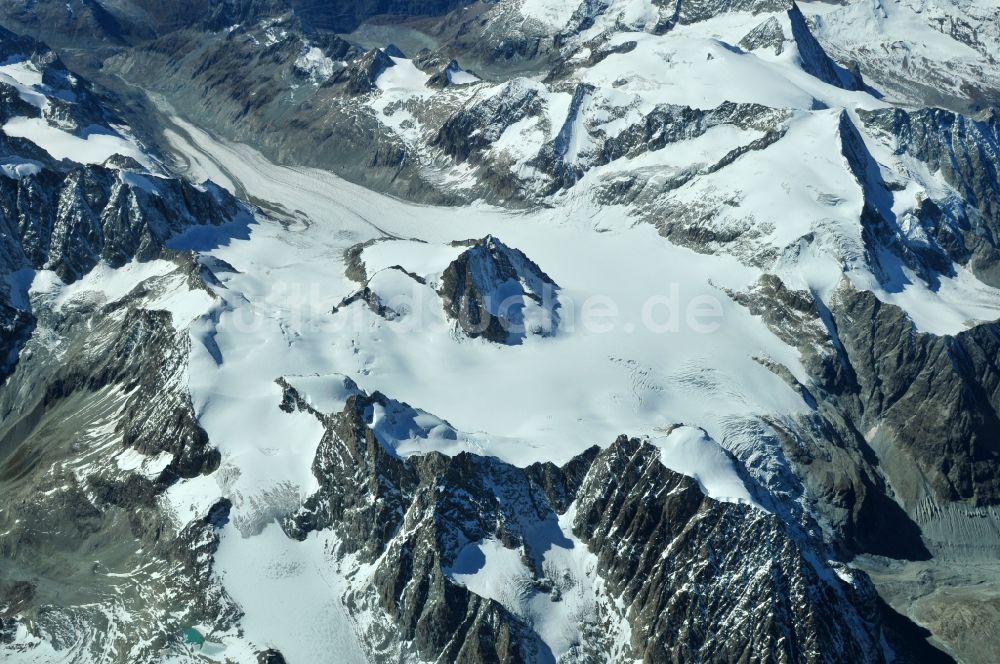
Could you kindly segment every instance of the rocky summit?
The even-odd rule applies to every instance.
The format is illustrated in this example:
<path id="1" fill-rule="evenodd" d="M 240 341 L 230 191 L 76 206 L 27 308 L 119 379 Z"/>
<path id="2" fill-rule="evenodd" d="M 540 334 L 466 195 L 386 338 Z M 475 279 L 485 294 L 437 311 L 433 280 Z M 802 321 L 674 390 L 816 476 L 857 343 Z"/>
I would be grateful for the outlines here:
<path id="1" fill-rule="evenodd" d="M 84 664 L 627 663 L 994 663 L 1000 655 L 1000 271 L 1000 10 L 992 0 L 437 0 L 432 2 L 260 0 L 0 0 L 0 662 Z"/>

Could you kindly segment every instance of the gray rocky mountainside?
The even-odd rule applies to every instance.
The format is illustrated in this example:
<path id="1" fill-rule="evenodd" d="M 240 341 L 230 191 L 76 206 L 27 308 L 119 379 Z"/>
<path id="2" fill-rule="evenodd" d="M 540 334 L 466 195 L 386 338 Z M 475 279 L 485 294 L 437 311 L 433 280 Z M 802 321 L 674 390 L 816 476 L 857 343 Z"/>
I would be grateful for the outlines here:
<path id="1" fill-rule="evenodd" d="M 998 662 L 1000 654 L 1000 364 L 1000 13 L 987 0 L 805 3 L 780 0 L 213 1 L 0 0 L 0 660 L 15 662 Z M 679 302 L 690 312 L 717 305 L 721 323 L 707 332 L 693 318 L 653 335 L 654 313 Z M 622 327 L 597 323 L 642 310 Z"/>
<path id="2" fill-rule="evenodd" d="M 482 337 L 497 343 L 512 344 L 520 343 L 527 334 L 553 335 L 556 331 L 559 323 L 557 293 L 558 287 L 539 267 L 520 251 L 509 247 L 496 238 L 490 236 L 479 241 L 471 242 L 469 248 L 447 267 L 442 276 L 441 293 L 446 311 L 471 338 Z"/>

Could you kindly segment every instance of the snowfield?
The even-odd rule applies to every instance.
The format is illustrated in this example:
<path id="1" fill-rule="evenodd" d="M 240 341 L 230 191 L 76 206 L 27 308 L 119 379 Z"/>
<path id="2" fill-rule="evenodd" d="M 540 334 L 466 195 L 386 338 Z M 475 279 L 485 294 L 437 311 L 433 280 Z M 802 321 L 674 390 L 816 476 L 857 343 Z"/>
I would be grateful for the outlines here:
<path id="1" fill-rule="evenodd" d="M 100 126 L 90 127 L 76 134 L 51 126 L 43 118 L 12 118 L 1 128 L 8 136 L 26 138 L 43 149 L 56 159 L 69 159 L 82 163 L 100 164 L 116 153 L 130 157 L 147 167 L 153 165 L 146 153 L 132 140 Z"/>

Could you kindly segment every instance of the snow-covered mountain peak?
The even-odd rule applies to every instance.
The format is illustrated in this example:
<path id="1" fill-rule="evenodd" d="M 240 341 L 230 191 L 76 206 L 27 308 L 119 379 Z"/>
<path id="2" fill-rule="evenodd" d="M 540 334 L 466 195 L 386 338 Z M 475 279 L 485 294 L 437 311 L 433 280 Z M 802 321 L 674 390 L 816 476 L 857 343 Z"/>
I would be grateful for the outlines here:
<path id="1" fill-rule="evenodd" d="M 518 344 L 528 335 L 550 336 L 556 333 L 559 322 L 558 286 L 532 261 L 521 251 L 508 246 L 491 234 L 480 240 L 468 242 L 469 248 L 462 252 L 443 272 L 439 289 L 447 313 L 467 335 L 474 338 L 481 336 L 496 343 Z"/>

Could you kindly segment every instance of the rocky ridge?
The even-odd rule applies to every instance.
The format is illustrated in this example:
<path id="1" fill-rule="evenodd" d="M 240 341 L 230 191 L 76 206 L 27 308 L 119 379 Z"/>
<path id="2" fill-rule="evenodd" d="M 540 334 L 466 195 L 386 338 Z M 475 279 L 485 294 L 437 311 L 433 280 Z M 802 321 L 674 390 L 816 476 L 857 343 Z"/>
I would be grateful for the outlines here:
<path id="1" fill-rule="evenodd" d="M 422 658 L 473 661 L 519 661 L 538 658 L 541 644 L 517 601 L 482 599 L 448 577 L 465 551 L 492 540 L 516 552 L 525 568 L 525 593 L 557 601 L 577 584 L 596 584 L 579 627 L 583 639 L 569 661 L 603 661 L 622 658 L 668 659 L 696 654 L 711 661 L 731 661 L 733 657 L 796 658 L 801 647 L 816 661 L 884 661 L 883 634 L 875 592 L 861 573 L 837 576 L 816 566 L 818 552 L 801 550 L 779 520 L 757 508 L 716 502 L 706 497 L 693 481 L 663 467 L 656 447 L 624 436 L 604 450 L 593 449 L 561 467 L 542 463 L 522 469 L 467 453 L 449 457 L 434 452 L 401 460 L 379 438 L 370 420 L 371 404 L 386 400 L 382 394 L 350 396 L 340 413 L 320 413 L 284 382 L 286 409 L 311 411 L 327 427 L 312 468 L 321 487 L 284 526 L 291 536 L 304 538 L 312 531 L 333 528 L 339 535 L 338 557 L 346 568 L 363 566 L 366 571 L 347 594 L 348 607 L 360 613 L 385 614 L 363 638 L 374 644 L 388 641 L 384 630 L 402 628 L 403 644 L 390 640 L 403 654 L 411 649 Z M 594 578 L 580 579 L 554 565 L 546 554 L 552 547 L 574 548 L 570 537 L 578 538 L 595 557 Z M 719 627 L 710 641 L 699 635 L 691 616 L 705 620 Z M 396 649 L 381 655 L 394 659 L 403 655 Z M 735 618 L 762 611 L 758 619 Z M 787 598 L 787 604 L 771 603 L 778 596 Z M 727 587 L 743 588 L 736 598 Z M 704 550 L 718 552 L 705 560 Z"/>
<path id="2" fill-rule="evenodd" d="M 199 424 L 187 385 L 190 338 L 183 315 L 162 304 L 178 293 L 209 298 L 206 284 L 213 280 L 180 240 L 191 228 L 236 229 L 252 220 L 252 211 L 215 185 L 198 185 L 157 172 L 153 158 L 136 152 L 149 166 L 130 155 L 114 154 L 97 164 L 58 159 L 30 139 L 10 134 L 2 129 L 5 171 L 0 180 L 1 275 L 3 387 L 0 403 L 0 479 L 3 489 L 0 583 L 0 619 L 7 656 L 46 658 L 59 651 L 80 659 L 115 657 L 119 662 L 148 661 L 175 644 L 173 638 L 184 626 L 210 620 L 222 628 L 234 625 L 240 614 L 213 579 L 212 560 L 229 507 L 222 501 L 194 520 L 178 519 L 163 503 L 163 493 L 182 479 L 206 476 L 219 468 L 219 454 Z M 39 84 L 13 78 L 2 105 L 4 119 L 36 118 L 68 136 L 86 136 L 99 127 L 127 147 L 127 130 L 90 84 L 73 74 L 42 44 L 4 32 L 0 41 L 9 52 L 7 63 L 37 74 Z M 113 275 L 116 269 L 130 269 L 141 276 L 116 295 Z M 60 293 L 80 287 L 85 297 L 61 302 Z M 118 630 L 123 620 L 145 625 L 135 631 Z"/>

